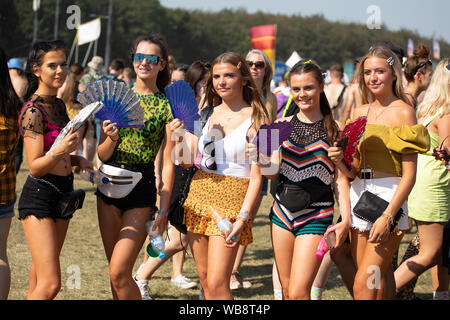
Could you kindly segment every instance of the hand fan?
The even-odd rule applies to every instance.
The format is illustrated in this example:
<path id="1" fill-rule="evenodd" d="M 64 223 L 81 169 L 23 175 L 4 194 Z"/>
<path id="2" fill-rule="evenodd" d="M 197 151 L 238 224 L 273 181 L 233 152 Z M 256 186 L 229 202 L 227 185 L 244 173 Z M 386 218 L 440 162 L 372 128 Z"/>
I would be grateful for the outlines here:
<path id="1" fill-rule="evenodd" d="M 84 92 L 77 94 L 77 99 L 81 104 L 86 105 L 98 101 L 102 102 L 104 106 L 101 110 L 97 112 L 96 117 L 103 121 L 108 120 L 117 124 L 118 127 L 127 127 L 144 128 L 144 111 L 140 104 L 140 99 L 138 99 L 132 90 L 130 90 L 126 84 L 122 82 L 111 80 L 107 80 L 105 81 L 98 81 L 88 86 Z"/>
<path id="2" fill-rule="evenodd" d="M 267 156 L 271 156 L 271 155 L 274 150 L 278 149 L 281 144 L 288 139 L 291 133 L 293 126 L 291 122 L 285 121 L 279 121 L 281 122 L 276 122 L 269 125 L 265 124 L 261 125 L 253 142 L 257 147 L 258 153 L 261 153 Z"/>
<path id="3" fill-rule="evenodd" d="M 200 119 L 200 115 L 198 113 L 198 105 L 196 100 L 194 91 L 187 82 L 182 80 L 178 80 L 173 83 L 165 88 L 165 92 L 170 104 L 172 114 L 174 118 L 178 118 L 184 122 L 186 129 L 193 133 L 194 130 L 194 123 Z"/>
<path id="4" fill-rule="evenodd" d="M 351 122 L 346 125 L 342 134 L 341 139 L 338 143 L 338 146 L 342 147 L 344 152 L 344 160 L 347 166 L 350 167 L 353 160 L 353 156 L 362 137 L 365 131 L 367 121 L 367 117 L 360 117 L 355 120 Z"/>
<path id="5" fill-rule="evenodd" d="M 55 140 L 51 147 L 49 151 L 53 150 L 64 138 L 71 129 L 73 128 L 74 131 L 78 130 L 89 118 L 90 116 L 95 114 L 103 108 L 103 103 L 96 101 L 86 106 L 70 121 L 67 124 L 61 131 Z"/>

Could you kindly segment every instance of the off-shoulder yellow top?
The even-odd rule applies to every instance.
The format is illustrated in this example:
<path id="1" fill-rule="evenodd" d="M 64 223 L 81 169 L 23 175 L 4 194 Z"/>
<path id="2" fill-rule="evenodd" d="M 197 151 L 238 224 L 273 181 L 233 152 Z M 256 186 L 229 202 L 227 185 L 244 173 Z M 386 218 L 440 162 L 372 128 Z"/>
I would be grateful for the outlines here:
<path id="1" fill-rule="evenodd" d="M 360 159 L 360 168 L 368 168 L 375 170 L 394 174 L 398 176 L 402 176 L 402 165 L 401 167 L 402 154 L 424 153 L 428 151 L 430 146 L 430 138 L 427 130 L 423 125 L 403 126 L 396 128 L 378 124 L 367 124 L 364 136 L 359 144 L 358 149 Z M 364 152 L 367 157 L 364 162 Z"/>

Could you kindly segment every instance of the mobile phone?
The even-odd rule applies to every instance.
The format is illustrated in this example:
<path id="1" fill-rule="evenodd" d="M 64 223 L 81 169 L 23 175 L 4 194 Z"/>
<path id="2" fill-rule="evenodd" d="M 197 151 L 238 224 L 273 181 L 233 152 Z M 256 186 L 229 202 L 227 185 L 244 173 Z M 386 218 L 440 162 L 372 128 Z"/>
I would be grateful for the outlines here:
<path id="1" fill-rule="evenodd" d="M 373 174 L 372 169 L 362 169 L 361 172 L 361 179 L 373 179 Z"/>
<path id="2" fill-rule="evenodd" d="M 336 243 L 336 235 L 334 231 L 330 233 L 329 233 L 327 237 L 326 236 L 326 241 L 328 245 L 329 249 L 331 249 L 335 247 Z"/>

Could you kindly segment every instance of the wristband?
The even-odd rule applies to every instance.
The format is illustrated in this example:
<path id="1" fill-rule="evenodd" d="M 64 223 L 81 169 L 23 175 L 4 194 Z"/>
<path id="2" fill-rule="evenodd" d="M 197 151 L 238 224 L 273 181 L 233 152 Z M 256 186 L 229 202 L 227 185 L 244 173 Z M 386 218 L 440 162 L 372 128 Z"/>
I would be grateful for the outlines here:
<path id="1" fill-rule="evenodd" d="M 57 161 L 60 161 L 60 159 L 59 159 L 54 155 L 52 151 L 50 151 L 50 154 L 53 159 Z"/>
<path id="2" fill-rule="evenodd" d="M 158 215 L 167 216 L 167 212 L 163 210 L 157 210 L 157 213 Z"/>
<path id="3" fill-rule="evenodd" d="M 239 221 L 239 219 L 244 221 L 242 222 L 245 222 L 249 220 L 250 219 L 250 215 L 248 211 L 249 210 L 241 210 L 237 218 Z"/>
<path id="4" fill-rule="evenodd" d="M 391 226 L 393 223 L 393 219 L 392 215 L 386 212 L 383 212 L 382 216 L 384 216 L 388 221 Z"/>

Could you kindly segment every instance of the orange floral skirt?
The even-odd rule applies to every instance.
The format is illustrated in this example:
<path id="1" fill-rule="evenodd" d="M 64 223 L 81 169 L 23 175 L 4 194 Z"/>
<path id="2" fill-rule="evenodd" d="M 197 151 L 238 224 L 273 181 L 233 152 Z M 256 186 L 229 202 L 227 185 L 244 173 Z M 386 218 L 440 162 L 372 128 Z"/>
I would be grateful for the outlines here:
<path id="1" fill-rule="evenodd" d="M 209 206 L 211 206 L 219 212 L 222 217 L 226 217 L 233 223 L 237 217 L 241 209 L 249 184 L 249 179 L 240 178 L 209 173 L 198 169 L 191 182 L 188 196 L 184 204 L 184 222 L 188 231 L 206 236 L 221 235 L 216 222 L 210 211 Z M 253 242 L 251 229 L 252 223 L 251 219 L 245 224 L 238 244 L 247 245 Z"/>

